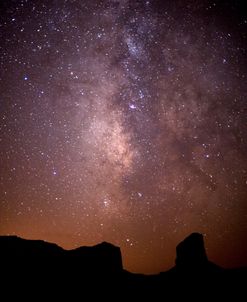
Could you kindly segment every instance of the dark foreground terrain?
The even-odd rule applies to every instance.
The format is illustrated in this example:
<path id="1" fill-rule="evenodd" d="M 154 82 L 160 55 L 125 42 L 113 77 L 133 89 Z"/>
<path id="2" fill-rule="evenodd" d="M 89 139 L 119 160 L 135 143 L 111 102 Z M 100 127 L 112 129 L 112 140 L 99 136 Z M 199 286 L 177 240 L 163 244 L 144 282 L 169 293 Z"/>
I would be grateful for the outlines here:
<path id="1" fill-rule="evenodd" d="M 120 248 L 105 242 L 92 247 L 81 247 L 77 249 L 67 251 L 54 244 L 36 240 L 27 240 L 12 236 L 0 236 L 1 286 L 1 301 L 22 301 L 26 300 L 39 301 L 56 301 L 60 300 L 67 301 L 156 301 L 216 301 L 246 301 L 247 268 L 229 269 L 224 269 L 209 261 L 205 252 L 203 237 L 200 233 L 193 233 L 177 246 L 176 264 L 171 270 L 155 275 L 149 276 L 130 273 L 123 269 Z"/>

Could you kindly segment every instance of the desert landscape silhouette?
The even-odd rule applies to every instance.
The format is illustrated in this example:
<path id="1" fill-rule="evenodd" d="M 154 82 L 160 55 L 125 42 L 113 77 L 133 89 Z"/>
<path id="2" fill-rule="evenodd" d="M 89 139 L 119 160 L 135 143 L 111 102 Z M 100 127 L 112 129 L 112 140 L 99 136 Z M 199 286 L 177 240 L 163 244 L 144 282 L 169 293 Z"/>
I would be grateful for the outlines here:
<path id="1" fill-rule="evenodd" d="M 35 300 L 40 298 L 53 299 L 57 300 L 62 298 L 82 300 L 86 299 L 116 300 L 114 301 L 138 299 L 136 301 L 149 299 L 151 301 L 168 301 L 180 299 L 201 301 L 230 298 L 237 301 L 246 297 L 244 282 L 246 282 L 247 268 L 225 269 L 211 262 L 207 257 L 204 245 L 203 235 L 199 233 L 192 233 L 177 245 L 175 264 L 170 270 L 154 275 L 133 274 L 123 268 L 121 252 L 120 248 L 106 242 L 90 247 L 81 247 L 71 250 L 65 250 L 57 245 L 40 240 L 28 240 L 13 236 L 0 236 L 0 248 L 1 272 L 4 277 L 2 283 L 3 293 L 6 289 L 8 299 L 15 296 L 27 299 L 31 298 Z"/>

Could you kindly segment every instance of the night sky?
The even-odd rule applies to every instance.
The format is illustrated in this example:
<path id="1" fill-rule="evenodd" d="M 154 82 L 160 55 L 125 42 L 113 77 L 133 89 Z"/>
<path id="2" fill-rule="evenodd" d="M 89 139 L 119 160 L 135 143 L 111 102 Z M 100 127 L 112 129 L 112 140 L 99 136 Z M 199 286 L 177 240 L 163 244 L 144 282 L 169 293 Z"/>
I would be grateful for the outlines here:
<path id="1" fill-rule="evenodd" d="M 247 59 L 246 51 L 247 27 L 247 14 L 241 1 L 192 1 L 64 0 L 2 0 L 0 6 L 0 235 L 14 234 L 29 239 L 41 239 L 56 243 L 67 249 L 107 241 L 121 247 L 124 267 L 133 272 L 156 273 L 174 266 L 176 245 L 192 232 L 204 233 L 208 257 L 217 264 L 227 267 L 247 265 Z"/>

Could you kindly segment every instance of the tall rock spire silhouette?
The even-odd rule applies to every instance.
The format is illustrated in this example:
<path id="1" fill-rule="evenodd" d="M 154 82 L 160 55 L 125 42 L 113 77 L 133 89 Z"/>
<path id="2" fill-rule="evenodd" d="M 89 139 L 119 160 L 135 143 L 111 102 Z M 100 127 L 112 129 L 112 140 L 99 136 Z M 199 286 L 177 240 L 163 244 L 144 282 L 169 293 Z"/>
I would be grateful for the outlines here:
<path id="1" fill-rule="evenodd" d="M 176 246 L 176 264 L 177 268 L 181 268 L 200 269 L 206 265 L 208 264 L 208 260 L 205 249 L 204 244 L 204 239 L 202 234 L 198 233 L 192 233 Z"/>

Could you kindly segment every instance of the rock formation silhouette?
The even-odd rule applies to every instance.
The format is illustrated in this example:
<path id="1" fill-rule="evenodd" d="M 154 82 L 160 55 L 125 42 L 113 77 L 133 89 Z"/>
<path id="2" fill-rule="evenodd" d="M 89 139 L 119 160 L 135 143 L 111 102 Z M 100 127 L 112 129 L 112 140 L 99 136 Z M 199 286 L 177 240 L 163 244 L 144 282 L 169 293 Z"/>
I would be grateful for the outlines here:
<path id="1" fill-rule="evenodd" d="M 176 250 L 177 255 L 176 260 L 176 266 L 182 269 L 187 267 L 191 269 L 199 269 L 203 267 L 208 264 L 208 261 L 204 245 L 203 235 L 199 233 L 192 233 L 192 234 L 185 238 L 182 242 L 177 245 Z"/>
<path id="2" fill-rule="evenodd" d="M 9 300 L 16 299 L 15 294 L 18 293 L 18 299 L 35 300 L 39 298 L 56 300 L 63 299 L 74 300 L 78 298 L 92 300 L 96 299 L 117 301 L 122 300 L 150 300 L 155 301 L 166 300 L 189 299 L 193 301 L 207 301 L 211 299 L 231 299 L 235 301 L 244 299 L 245 282 L 247 278 L 247 269 L 224 269 L 209 261 L 207 257 L 204 245 L 203 234 L 193 233 L 179 243 L 176 249 L 177 254 L 174 267 L 166 272 L 151 276 L 131 273 L 123 269 L 121 252 L 120 248 L 106 242 L 90 247 L 81 247 L 71 250 L 65 250 L 57 245 L 39 240 L 27 240 L 14 236 L 0 236 L 0 250 L 1 274 L 4 278 L 1 285 L 3 297 L 6 293 Z"/>

